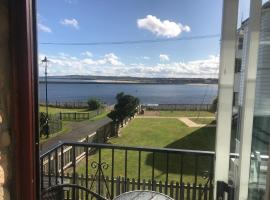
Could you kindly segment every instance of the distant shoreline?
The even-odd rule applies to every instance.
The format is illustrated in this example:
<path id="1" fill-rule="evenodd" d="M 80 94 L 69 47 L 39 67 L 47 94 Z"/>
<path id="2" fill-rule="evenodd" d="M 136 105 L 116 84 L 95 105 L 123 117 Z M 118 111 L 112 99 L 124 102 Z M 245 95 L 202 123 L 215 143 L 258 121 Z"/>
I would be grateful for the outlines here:
<path id="1" fill-rule="evenodd" d="M 147 84 L 166 85 L 193 84 L 197 84 L 195 85 L 201 84 L 205 85 L 212 84 L 217 84 L 218 80 L 217 79 L 207 78 L 150 78 L 144 77 L 146 78 L 138 77 L 128 77 L 120 76 L 122 77 L 112 76 L 78 76 L 75 75 L 71 76 L 49 76 L 47 80 L 48 80 L 48 83 L 55 84 L 109 84 Z M 45 81 L 45 77 L 39 77 L 39 81 L 40 83 L 44 83 Z"/>
<path id="2" fill-rule="evenodd" d="M 218 83 L 209 82 L 211 83 L 192 83 L 188 82 L 178 83 L 167 83 L 149 82 L 145 82 L 127 81 L 50 81 L 49 79 L 48 84 L 135 84 L 140 84 L 157 85 L 215 85 Z M 39 81 L 39 83 L 45 83 L 45 81 Z"/>

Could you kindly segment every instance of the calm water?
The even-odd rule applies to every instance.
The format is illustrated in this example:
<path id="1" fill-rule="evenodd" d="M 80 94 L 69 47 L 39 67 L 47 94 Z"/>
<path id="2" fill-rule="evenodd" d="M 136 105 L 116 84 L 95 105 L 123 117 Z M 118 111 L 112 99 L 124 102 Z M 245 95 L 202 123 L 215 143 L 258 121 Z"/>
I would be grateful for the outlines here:
<path id="1" fill-rule="evenodd" d="M 140 98 L 141 103 L 150 104 L 150 103 L 157 104 L 192 104 L 211 103 L 213 99 L 217 96 L 217 85 L 189 85 L 185 84 L 173 85 L 142 84 L 75 84 L 77 83 L 60 84 L 48 83 L 48 98 L 50 102 L 61 101 L 61 102 L 74 101 L 85 101 L 92 97 L 96 97 L 109 104 L 115 103 L 115 97 L 117 93 L 122 92 L 133 95 Z M 39 86 L 39 93 L 40 101 L 45 101 L 45 84 L 41 83 Z"/>

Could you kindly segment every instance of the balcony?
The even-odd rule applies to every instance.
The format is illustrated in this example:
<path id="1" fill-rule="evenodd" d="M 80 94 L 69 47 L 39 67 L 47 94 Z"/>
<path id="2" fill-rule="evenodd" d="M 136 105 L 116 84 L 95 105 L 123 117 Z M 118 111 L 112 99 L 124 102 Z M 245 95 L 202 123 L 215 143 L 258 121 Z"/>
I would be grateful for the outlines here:
<path id="1" fill-rule="evenodd" d="M 213 170 L 215 153 L 207 151 L 198 151 L 163 148 L 153 148 L 121 146 L 106 144 L 84 143 L 61 143 L 52 149 L 40 156 L 41 170 L 41 192 L 44 199 L 53 199 L 51 196 L 61 195 L 61 199 L 99 199 L 96 194 L 109 199 L 113 199 L 122 193 L 137 190 L 144 190 L 157 191 L 165 194 L 176 200 L 191 199 L 205 199 L 203 200 L 213 199 Z M 72 186 L 70 187 L 60 187 L 63 186 Z M 91 193 L 86 192 L 91 190 Z"/>

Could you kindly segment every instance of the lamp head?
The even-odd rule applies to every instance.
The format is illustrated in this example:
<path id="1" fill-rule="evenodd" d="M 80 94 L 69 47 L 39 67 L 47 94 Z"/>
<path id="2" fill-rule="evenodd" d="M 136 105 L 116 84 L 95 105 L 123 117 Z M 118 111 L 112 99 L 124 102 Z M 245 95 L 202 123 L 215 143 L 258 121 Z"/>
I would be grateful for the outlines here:
<path id="1" fill-rule="evenodd" d="M 47 57 L 45 56 L 43 60 L 41 61 L 47 63 L 48 61 Z"/>

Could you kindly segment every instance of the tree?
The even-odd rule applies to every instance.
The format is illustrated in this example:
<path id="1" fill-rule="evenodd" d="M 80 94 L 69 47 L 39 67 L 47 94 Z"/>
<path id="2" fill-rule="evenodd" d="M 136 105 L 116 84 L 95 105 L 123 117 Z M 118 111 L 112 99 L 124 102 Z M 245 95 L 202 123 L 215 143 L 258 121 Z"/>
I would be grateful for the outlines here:
<path id="1" fill-rule="evenodd" d="M 108 115 L 114 122 L 119 124 L 123 124 L 124 119 L 132 117 L 134 117 L 134 116 L 137 111 L 137 107 L 138 107 L 140 102 L 138 98 L 131 95 L 127 95 L 122 92 L 116 95 L 117 104 L 115 104 L 114 109 Z"/>
<path id="2" fill-rule="evenodd" d="M 101 108 L 102 106 L 101 102 L 97 99 L 96 98 L 93 98 L 89 99 L 87 103 L 88 103 L 88 106 L 89 110 L 96 110 Z"/>
<path id="3" fill-rule="evenodd" d="M 216 112 L 217 110 L 218 98 L 216 97 L 213 101 L 211 106 L 211 110 L 212 112 Z"/>

